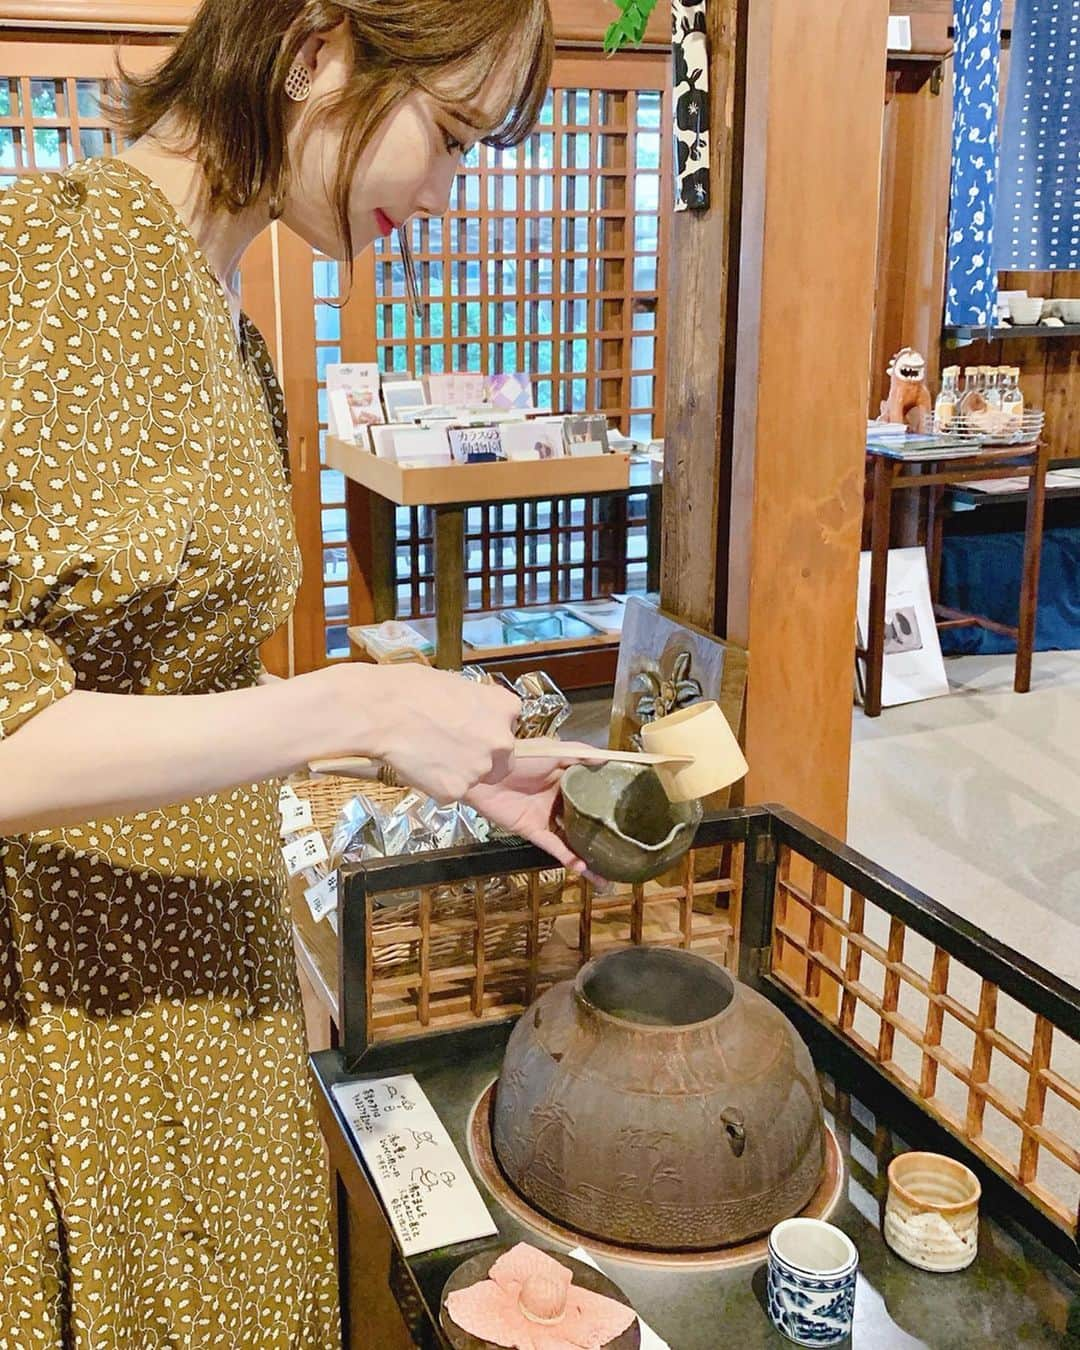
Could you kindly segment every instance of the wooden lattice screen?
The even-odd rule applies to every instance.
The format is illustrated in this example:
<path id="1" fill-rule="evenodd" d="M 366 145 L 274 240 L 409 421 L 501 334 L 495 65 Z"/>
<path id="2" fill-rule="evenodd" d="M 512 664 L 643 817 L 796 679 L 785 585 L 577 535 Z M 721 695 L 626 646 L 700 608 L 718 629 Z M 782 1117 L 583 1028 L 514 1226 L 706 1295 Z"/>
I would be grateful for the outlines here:
<path id="1" fill-rule="evenodd" d="M 109 129 L 100 107 L 103 88 L 116 66 L 111 48 L 90 48 L 59 43 L 43 48 L 8 48 L 7 69 L 0 67 L 0 188 L 26 173 L 62 170 L 83 158 L 117 152 L 119 140 Z M 133 70 L 160 57 L 160 48 L 132 48 L 125 52 L 125 64 Z M 11 72 L 48 67 L 51 58 L 56 74 L 38 75 Z M 33 50 L 38 60 L 28 62 L 24 57 Z"/>
<path id="2" fill-rule="evenodd" d="M 477 147 L 466 157 L 445 218 L 413 222 L 412 243 L 421 283 L 422 317 L 415 329 L 406 311 L 403 267 L 392 244 L 382 243 L 377 250 L 376 315 L 379 362 L 388 371 L 507 370 L 532 376 L 539 408 L 557 411 L 586 408 L 606 413 L 625 430 L 651 435 L 655 413 L 657 316 L 660 306 L 661 176 L 667 168 L 664 146 L 665 64 L 652 68 L 656 88 L 612 88 L 619 71 L 577 62 L 557 74 L 535 130 L 522 147 L 501 151 Z M 563 87 L 574 73 L 582 83 L 577 87 Z"/>
<path id="3" fill-rule="evenodd" d="M 328 423 L 324 369 L 332 362 L 376 359 L 385 372 L 514 371 L 532 377 L 538 406 L 553 411 L 602 411 L 623 431 L 643 439 L 663 434 L 663 395 L 657 376 L 665 361 L 665 262 L 671 168 L 669 138 L 661 132 L 669 116 L 669 61 L 666 55 L 627 55 L 607 62 L 565 53 L 557 59 L 551 90 L 534 134 L 517 150 L 495 151 L 479 145 L 467 156 L 445 217 L 412 225 L 412 242 L 420 279 L 423 318 L 415 325 L 407 311 L 403 267 L 393 242 L 379 244 L 360 322 L 351 325 L 338 307 L 345 298 L 343 269 L 321 257 L 315 261 L 313 286 L 321 437 Z M 579 498 L 475 508 L 466 519 L 467 608 L 475 611 L 646 589 L 646 498 L 643 492 L 618 503 Z M 345 487 L 341 474 L 323 469 L 321 491 L 326 660 L 346 657 L 355 578 L 349 573 Z M 433 612 L 433 519 L 428 510 L 403 508 L 397 514 L 398 615 L 423 618 Z"/>
<path id="4" fill-rule="evenodd" d="M 737 967 L 745 846 L 741 839 L 720 847 L 695 849 L 665 877 L 642 885 L 616 885 L 599 892 L 585 879 L 563 879 L 563 873 L 530 871 L 477 876 L 455 884 L 424 884 L 406 893 L 346 889 L 339 941 L 365 974 L 358 992 L 365 1006 L 345 1006 L 342 1016 L 346 1043 L 363 1044 L 468 1024 L 479 1018 L 516 1016 L 550 985 L 574 975 L 583 963 L 608 951 L 640 944 L 678 947 L 707 956 L 734 972 Z M 307 921 L 301 904 L 293 907 L 299 930 L 313 952 L 325 951 L 327 936 Z M 335 983 L 333 941 L 327 983 Z"/>
<path id="5" fill-rule="evenodd" d="M 784 846 L 779 856 L 771 976 L 815 1008 L 819 1016 L 985 1160 L 1010 1179 L 1053 1221 L 1075 1233 L 1080 1196 L 1080 1042 L 1063 1027 L 1021 1005 L 993 983 L 856 891 L 841 886 L 826 869 Z"/>

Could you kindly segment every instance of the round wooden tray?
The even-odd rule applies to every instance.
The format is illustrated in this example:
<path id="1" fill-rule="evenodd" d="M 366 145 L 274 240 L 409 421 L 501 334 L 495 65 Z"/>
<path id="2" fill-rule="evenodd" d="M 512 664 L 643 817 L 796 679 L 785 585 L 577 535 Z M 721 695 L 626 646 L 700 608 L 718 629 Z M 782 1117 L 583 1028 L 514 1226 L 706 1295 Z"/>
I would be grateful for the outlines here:
<path id="1" fill-rule="evenodd" d="M 457 1326 L 448 1315 L 445 1304 L 448 1295 L 486 1279 L 495 1261 L 509 1249 L 504 1246 L 492 1249 L 467 1260 L 454 1271 L 447 1281 L 440 1302 L 440 1326 L 455 1350 L 501 1350 L 495 1343 L 478 1339 Z M 627 1307 L 632 1306 L 620 1289 L 600 1271 L 565 1254 L 547 1250 L 547 1255 L 572 1271 L 574 1283 L 592 1292 L 604 1295 Z M 607 1343 L 604 1350 L 640 1350 L 640 1322 L 636 1320 L 622 1335 Z"/>

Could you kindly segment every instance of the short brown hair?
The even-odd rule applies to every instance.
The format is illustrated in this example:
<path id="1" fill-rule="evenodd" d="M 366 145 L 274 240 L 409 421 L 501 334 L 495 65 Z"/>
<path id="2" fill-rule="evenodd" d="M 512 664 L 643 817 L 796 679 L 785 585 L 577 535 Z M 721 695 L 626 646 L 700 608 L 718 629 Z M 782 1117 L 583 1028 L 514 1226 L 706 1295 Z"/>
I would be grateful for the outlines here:
<path id="1" fill-rule="evenodd" d="M 286 78 L 307 39 L 349 21 L 355 50 L 354 72 L 347 85 L 323 110 L 328 118 L 349 115 L 335 190 L 339 229 L 348 257 L 354 252 L 348 205 L 355 166 L 386 116 L 415 88 L 424 89 L 475 126 L 475 102 L 506 52 L 517 52 L 517 61 L 506 102 L 493 127 L 481 128 L 483 142 L 501 148 L 521 143 L 535 124 L 549 84 L 553 54 L 552 20 L 547 0 L 206 0 L 161 68 L 142 78 L 124 75 L 112 118 L 132 139 L 147 133 L 168 113 L 176 114 L 206 175 L 210 203 L 238 213 L 269 187 L 271 215 L 281 214 L 289 167 L 285 134 Z"/>

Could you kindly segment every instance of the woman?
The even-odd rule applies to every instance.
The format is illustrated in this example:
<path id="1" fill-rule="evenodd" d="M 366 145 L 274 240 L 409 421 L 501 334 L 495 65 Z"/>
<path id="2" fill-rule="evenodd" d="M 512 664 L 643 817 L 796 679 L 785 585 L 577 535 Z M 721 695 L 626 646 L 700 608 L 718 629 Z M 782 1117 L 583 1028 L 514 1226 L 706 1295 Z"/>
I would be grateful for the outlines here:
<path id="1" fill-rule="evenodd" d="M 0 816 L 4 869 L 0 936 L 0 1346 L 147 1350 L 151 1347 L 328 1348 L 339 1336 L 320 1142 L 310 1103 L 276 825 L 276 779 L 325 754 L 369 752 L 439 799 L 465 798 L 496 821 L 527 834 L 569 866 L 581 866 L 549 830 L 557 766 L 521 773 L 510 766 L 515 697 L 427 669 L 341 666 L 282 682 L 259 681 L 258 647 L 288 616 L 299 575 L 283 458 L 283 411 L 264 346 L 241 314 L 233 282 L 243 249 L 278 216 L 317 248 L 344 260 L 413 214 L 442 212 L 462 151 L 478 138 L 511 145 L 528 133 L 548 83 L 552 45 L 546 0 L 208 0 L 159 73 L 129 86 L 123 125 L 135 140 L 125 155 L 12 186 L 0 200 Z"/>

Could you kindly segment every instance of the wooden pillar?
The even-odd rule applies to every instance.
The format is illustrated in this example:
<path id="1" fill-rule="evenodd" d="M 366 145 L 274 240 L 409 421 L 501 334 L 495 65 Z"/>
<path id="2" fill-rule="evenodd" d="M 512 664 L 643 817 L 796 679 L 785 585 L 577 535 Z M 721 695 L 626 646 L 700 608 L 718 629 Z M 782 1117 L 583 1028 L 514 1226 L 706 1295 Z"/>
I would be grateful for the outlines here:
<path id="1" fill-rule="evenodd" d="M 396 618 L 396 507 L 347 477 L 345 484 L 348 567 L 349 621 L 351 626 L 362 626 Z M 354 263 L 351 289 L 341 312 L 341 338 L 342 358 L 345 363 L 373 363 L 377 361 L 375 256 L 373 249 L 367 249 Z M 343 286 L 347 269 L 341 268 Z"/>
<path id="2" fill-rule="evenodd" d="M 727 531 L 726 488 L 730 462 L 724 446 L 725 413 L 732 382 L 724 367 L 730 355 L 728 331 L 734 306 L 728 295 L 736 273 L 732 263 L 738 235 L 738 210 L 732 200 L 738 147 L 737 48 L 740 0 L 709 0 L 706 11 L 710 57 L 710 152 L 711 204 L 709 210 L 675 212 L 670 232 L 664 486 L 661 533 L 661 606 L 668 612 L 711 632 L 723 631 L 716 617 L 726 603 L 726 575 L 717 563 L 717 542 Z"/>
<path id="3" fill-rule="evenodd" d="M 869 351 L 872 328 L 888 0 L 752 0 L 745 13 L 746 102 L 742 165 L 742 203 L 726 635 L 751 651 L 746 730 L 747 801 L 778 800 L 843 838 L 846 822 L 852 703 L 856 587 L 862 510 Z"/>

